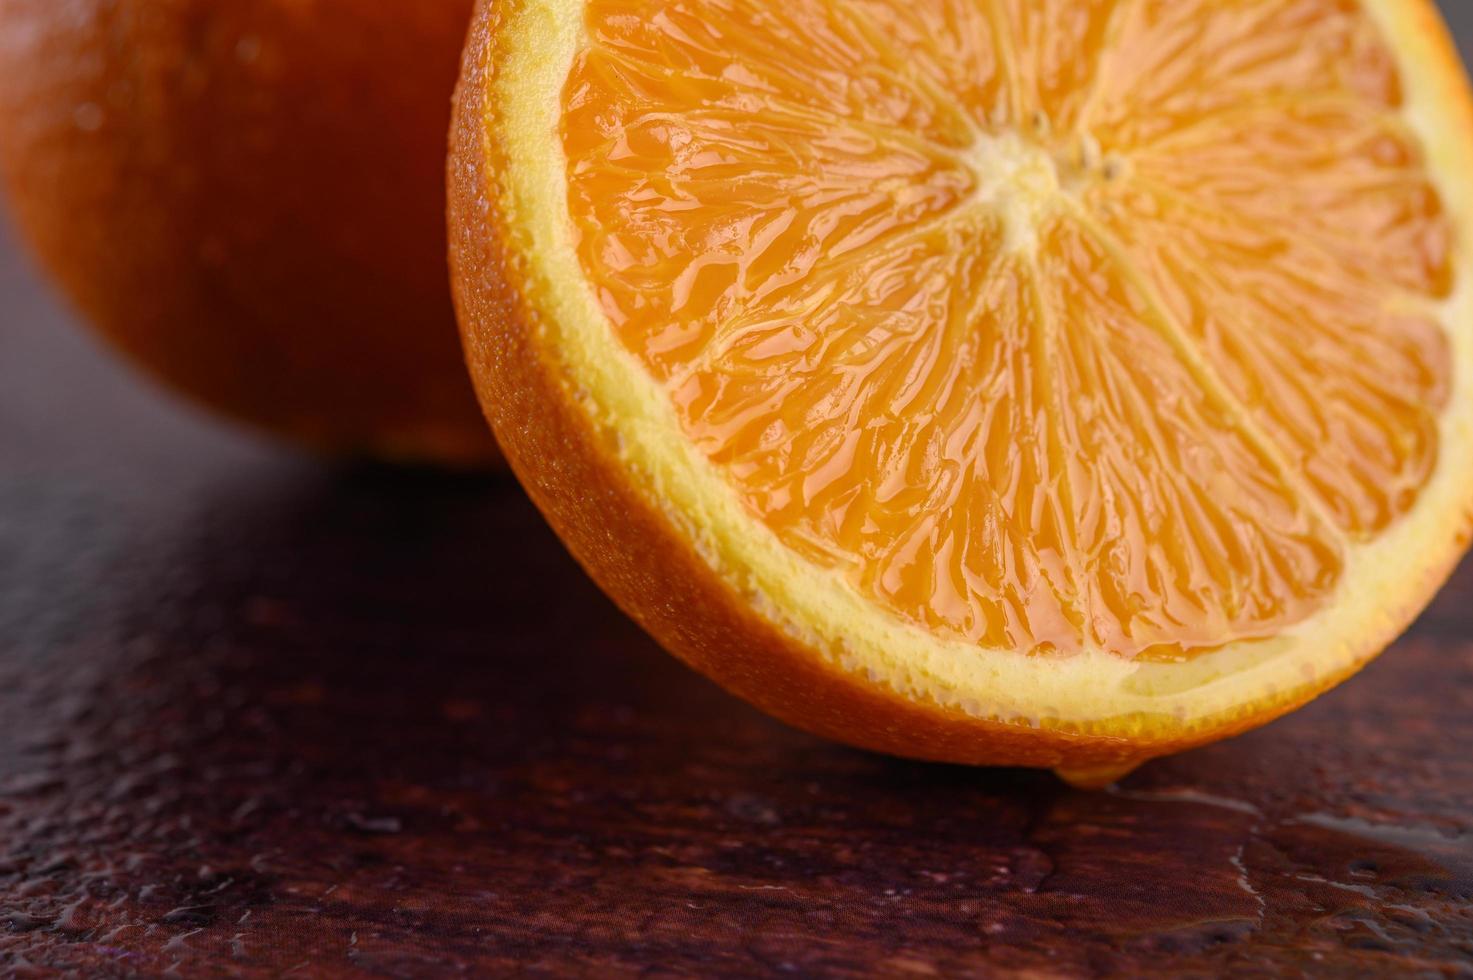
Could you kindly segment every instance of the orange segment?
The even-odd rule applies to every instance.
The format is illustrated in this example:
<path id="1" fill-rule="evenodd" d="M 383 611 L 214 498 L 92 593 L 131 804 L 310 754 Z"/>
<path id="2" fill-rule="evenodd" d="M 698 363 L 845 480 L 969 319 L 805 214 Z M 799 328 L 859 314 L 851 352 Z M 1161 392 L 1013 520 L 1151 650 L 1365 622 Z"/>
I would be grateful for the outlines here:
<path id="1" fill-rule="evenodd" d="M 1252 112 L 1279 103 L 1296 104 L 1318 97 L 1336 98 L 1367 106 L 1390 107 L 1400 102 L 1401 88 L 1394 58 L 1360 0 L 1131 0 L 1116 4 L 1124 21 L 1102 80 L 1098 111 L 1092 120 L 1106 144 L 1135 147 L 1165 134 L 1205 123 L 1217 130 L 1224 144 L 1232 142 L 1233 133 L 1248 134 L 1252 129 L 1224 121 L 1245 106 Z"/>
<path id="2" fill-rule="evenodd" d="M 1117 53 L 1131 6 L 1114 0 L 1007 0 L 979 5 L 992 8 L 1008 57 L 1011 99 L 1018 112 L 1017 118 L 1036 129 L 1043 127 L 1054 133 L 1067 134 L 1084 124 L 1105 84 L 1104 77 Z"/>
<path id="3" fill-rule="evenodd" d="M 1132 190 L 1110 202 L 1096 197 L 1105 224 L 1128 245 L 1134 259 L 1159 285 L 1174 318 L 1188 329 L 1233 393 L 1292 460 L 1339 525 L 1352 533 L 1375 532 L 1411 507 L 1438 459 L 1437 424 L 1448 397 L 1450 352 L 1433 307 L 1452 292 L 1451 223 L 1410 139 L 1389 117 L 1362 109 L 1311 106 L 1235 115 L 1245 127 L 1234 141 L 1204 128 L 1132 157 Z"/>
<path id="4" fill-rule="evenodd" d="M 1087 233 L 1066 220 L 1042 243 L 1038 277 L 1057 336 L 1055 351 L 1072 511 L 1090 630 L 1082 639 L 1123 657 L 1147 650 L 1158 656 L 1181 656 L 1244 636 L 1271 635 L 1314 609 L 1338 580 L 1341 564 L 1338 541 L 1295 492 L 1295 483 L 1230 402 L 1122 270 L 1118 260 Z"/>
<path id="5" fill-rule="evenodd" d="M 1380 289 L 1357 281 L 1358 273 L 1307 242 L 1308 235 L 1244 224 L 1241 214 L 1209 209 L 1170 194 L 1145 194 L 1123 207 L 1110 221 L 1139 263 L 1161 283 L 1166 305 L 1217 367 L 1217 374 L 1303 474 L 1312 491 L 1340 527 L 1355 534 L 1377 532 L 1414 505 L 1420 488 L 1438 462 L 1438 417 L 1446 404 L 1449 383 L 1447 339 L 1440 326 L 1392 285 Z M 1168 246 L 1152 233 L 1164 226 L 1183 227 Z M 1398 264 L 1387 261 L 1382 274 L 1395 277 Z"/>
<path id="6" fill-rule="evenodd" d="M 452 178 L 461 223 L 456 268 L 473 370 L 514 465 L 560 531 L 607 588 L 676 653 L 784 718 L 861 744 L 935 758 L 1043 763 L 1088 773 L 1257 723 L 1313 695 L 1373 656 L 1426 600 L 1465 543 L 1473 509 L 1472 260 L 1467 247 L 1473 108 L 1445 34 L 1424 0 L 501 0 L 474 35 Z M 510 293 L 489 291 L 486 264 L 512 272 Z"/>

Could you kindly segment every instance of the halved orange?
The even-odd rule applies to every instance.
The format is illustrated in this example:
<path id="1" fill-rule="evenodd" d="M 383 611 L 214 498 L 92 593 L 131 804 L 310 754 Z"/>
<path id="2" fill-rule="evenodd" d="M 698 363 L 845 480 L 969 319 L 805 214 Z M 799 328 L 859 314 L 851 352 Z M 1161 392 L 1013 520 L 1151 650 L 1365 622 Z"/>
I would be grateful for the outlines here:
<path id="1" fill-rule="evenodd" d="M 1235 733 L 1281 714 L 1356 671 L 1418 614 L 1466 546 L 1473 514 L 1473 104 L 1445 28 L 1426 0 L 496 0 L 482 4 L 466 56 L 450 172 L 453 265 L 464 336 L 483 403 L 514 468 L 566 543 L 609 593 L 671 651 L 741 696 L 800 727 L 875 750 L 939 760 L 1052 767 L 1081 784 L 1106 781 L 1148 758 Z"/>

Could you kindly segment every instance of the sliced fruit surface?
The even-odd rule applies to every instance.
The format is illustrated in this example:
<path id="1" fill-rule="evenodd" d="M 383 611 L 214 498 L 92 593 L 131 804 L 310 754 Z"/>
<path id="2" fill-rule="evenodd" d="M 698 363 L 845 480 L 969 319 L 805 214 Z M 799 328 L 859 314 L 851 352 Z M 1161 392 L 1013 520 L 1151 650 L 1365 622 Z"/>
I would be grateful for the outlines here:
<path id="1" fill-rule="evenodd" d="M 677 654 L 789 721 L 863 745 L 914 755 L 1101 771 L 1267 720 L 1345 676 L 1384 647 L 1425 603 L 1466 544 L 1473 493 L 1469 225 L 1473 122 L 1465 78 L 1434 10 L 1421 0 L 506 0 L 483 7 L 467 58 L 451 172 L 453 253 L 471 367 L 516 470 L 573 549 L 610 592 Z"/>

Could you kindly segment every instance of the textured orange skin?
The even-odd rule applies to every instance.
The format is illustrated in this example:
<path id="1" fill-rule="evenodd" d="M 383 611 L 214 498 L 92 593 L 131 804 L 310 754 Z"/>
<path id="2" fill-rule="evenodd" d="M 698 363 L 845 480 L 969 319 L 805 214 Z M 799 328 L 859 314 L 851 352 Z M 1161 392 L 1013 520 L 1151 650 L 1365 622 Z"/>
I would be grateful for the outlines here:
<path id="1" fill-rule="evenodd" d="M 1124 738 L 1043 726 L 1035 728 L 982 719 L 939 704 L 914 701 L 840 670 L 763 618 L 710 568 L 619 462 L 614 433 L 599 429 L 580 408 L 555 346 L 546 342 L 539 311 L 520 284 L 530 281 L 526 258 L 508 245 L 513 218 L 498 205 L 506 198 L 500 177 L 505 161 L 494 137 L 497 108 L 487 91 L 499 58 L 500 26 L 523 0 L 478 0 L 456 98 L 448 175 L 452 281 L 471 375 L 507 460 L 530 496 L 579 562 L 620 607 L 676 656 L 738 696 L 795 727 L 850 745 L 904 757 L 965 764 L 1048 767 L 1085 788 L 1105 785 L 1149 759 L 1230 737 L 1288 713 L 1357 672 L 1391 637 L 1369 644 L 1364 658 L 1300 687 L 1271 693 L 1234 715 L 1197 727 Z M 1447 578 L 1469 538 L 1470 513 L 1449 531 L 1458 539 L 1448 558 L 1427 569 L 1421 595 L 1430 597 Z M 1440 38 L 1452 79 L 1461 79 L 1461 65 L 1444 27 L 1428 9 L 1427 29 Z M 1392 611 L 1402 629 L 1418 614 L 1421 605 Z M 1449 96 L 1466 105 L 1466 93 L 1457 87 Z"/>
<path id="2" fill-rule="evenodd" d="M 0 0 L 0 162 L 16 220 L 48 271 L 102 333 L 146 371 L 209 407 L 322 450 L 475 465 L 498 455 L 468 385 L 454 325 L 445 258 L 443 170 L 450 101 L 472 0 Z"/>

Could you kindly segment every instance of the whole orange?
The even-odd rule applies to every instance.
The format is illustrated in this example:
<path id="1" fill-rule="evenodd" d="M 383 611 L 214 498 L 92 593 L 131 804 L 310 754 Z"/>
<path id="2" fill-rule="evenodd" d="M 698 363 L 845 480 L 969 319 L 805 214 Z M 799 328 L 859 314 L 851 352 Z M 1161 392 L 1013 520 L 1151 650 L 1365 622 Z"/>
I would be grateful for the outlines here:
<path id="1" fill-rule="evenodd" d="M 443 174 L 449 106 L 472 0 L 0 0 L 0 162 L 14 217 L 43 264 L 91 322 L 144 370 L 208 407 L 325 451 L 471 465 L 495 457 L 495 448 L 467 382 L 446 281 Z"/>

